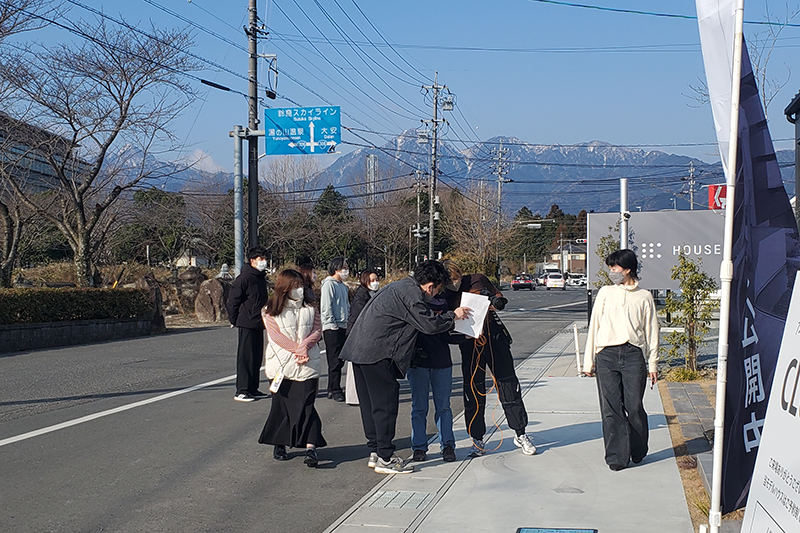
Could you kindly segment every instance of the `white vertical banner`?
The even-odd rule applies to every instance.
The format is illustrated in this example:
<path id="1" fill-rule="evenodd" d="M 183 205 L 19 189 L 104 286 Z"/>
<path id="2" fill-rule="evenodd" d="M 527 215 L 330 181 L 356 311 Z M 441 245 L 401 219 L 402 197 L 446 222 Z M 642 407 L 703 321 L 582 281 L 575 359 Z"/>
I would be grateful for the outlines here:
<path id="1" fill-rule="evenodd" d="M 751 533 L 785 532 L 800 531 L 800 455 L 797 450 L 800 445 L 800 356 L 800 286 L 795 282 L 792 296 L 769 400 L 743 523 L 742 532 Z"/>
<path id="2" fill-rule="evenodd" d="M 736 0 L 696 0 L 697 15 L 708 90 L 723 167 L 727 176 L 727 162 L 730 142 L 731 100 L 733 73 L 733 64 Z"/>

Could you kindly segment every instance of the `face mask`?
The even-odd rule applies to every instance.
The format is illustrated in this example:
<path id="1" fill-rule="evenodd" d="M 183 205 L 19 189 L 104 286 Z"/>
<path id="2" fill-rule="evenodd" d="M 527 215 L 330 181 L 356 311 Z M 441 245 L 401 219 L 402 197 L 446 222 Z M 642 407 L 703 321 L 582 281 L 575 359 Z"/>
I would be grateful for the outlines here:
<path id="1" fill-rule="evenodd" d="M 263 261 L 256 261 L 256 269 L 262 272 L 266 270 L 267 266 L 267 261 L 265 260 L 261 260 Z"/>
<path id="2" fill-rule="evenodd" d="M 608 273 L 608 275 L 611 281 L 614 285 L 617 285 L 622 284 L 625 278 L 625 274 L 621 272 L 613 272 L 613 271 Z"/>
<path id="3" fill-rule="evenodd" d="M 380 283 L 377 281 L 372 281 L 374 282 L 370 282 L 368 288 L 372 291 L 377 291 L 380 287 Z"/>
<path id="4" fill-rule="evenodd" d="M 344 269 L 340 271 L 340 275 L 343 281 L 348 279 L 349 275 L 349 271 L 348 269 Z"/>
<path id="5" fill-rule="evenodd" d="M 446 288 L 452 291 L 457 292 L 460 288 L 461 284 L 461 280 L 460 279 L 456 282 L 451 282 L 448 286 L 447 284 Z"/>
<path id="6" fill-rule="evenodd" d="M 296 300 L 297 301 L 303 299 L 304 295 L 304 290 L 301 286 L 301 288 L 296 288 L 290 291 L 289 296 L 292 300 Z"/>

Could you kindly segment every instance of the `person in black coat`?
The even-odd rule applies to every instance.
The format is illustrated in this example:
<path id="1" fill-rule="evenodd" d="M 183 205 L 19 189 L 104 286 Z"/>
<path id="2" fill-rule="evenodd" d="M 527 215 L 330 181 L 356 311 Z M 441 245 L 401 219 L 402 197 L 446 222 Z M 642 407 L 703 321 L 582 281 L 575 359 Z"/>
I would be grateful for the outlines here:
<path id="1" fill-rule="evenodd" d="M 351 331 L 357 318 L 368 301 L 377 291 L 381 287 L 378 278 L 377 273 L 370 269 L 365 269 L 360 275 L 359 280 L 360 284 L 356 289 L 350 303 L 350 311 L 347 324 L 347 331 Z M 359 405 L 357 392 L 353 374 L 352 363 L 346 362 L 346 375 L 345 400 L 348 405 Z"/>
<path id="2" fill-rule="evenodd" d="M 264 325 L 261 314 L 262 308 L 266 305 L 268 294 L 266 276 L 267 262 L 266 258 L 267 252 L 262 246 L 256 246 L 247 251 L 249 263 L 244 264 L 241 271 L 232 284 L 227 303 L 227 308 L 231 327 L 238 327 L 237 372 L 235 401 L 251 402 L 259 398 L 270 396 L 258 390 L 260 379 L 260 371 L 264 355 Z"/>
<path id="3" fill-rule="evenodd" d="M 380 286 L 377 274 L 373 270 L 365 269 L 360 275 L 359 280 L 360 284 L 355 291 L 350 304 L 350 311 L 347 324 L 347 330 L 351 332 L 357 318 L 366 304 L 374 293 L 377 291 Z"/>

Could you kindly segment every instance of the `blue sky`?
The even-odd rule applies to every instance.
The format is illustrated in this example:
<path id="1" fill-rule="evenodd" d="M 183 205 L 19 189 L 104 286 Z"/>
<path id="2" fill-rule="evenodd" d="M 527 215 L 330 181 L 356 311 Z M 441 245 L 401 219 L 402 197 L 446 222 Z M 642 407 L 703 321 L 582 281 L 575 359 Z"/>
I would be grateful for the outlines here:
<path id="1" fill-rule="evenodd" d="M 343 134 L 343 153 L 370 142 L 378 145 L 404 129 L 420 127 L 420 119 L 430 118 L 431 107 L 420 86 L 432 83 L 433 75 L 456 96 L 456 110 L 445 115 L 449 122 L 445 135 L 458 147 L 503 134 L 538 144 L 576 144 L 595 140 L 686 155 L 708 161 L 718 161 L 710 107 L 694 101 L 692 88 L 704 77 L 696 20 L 657 15 L 695 16 L 695 1 L 585 0 L 576 3 L 607 9 L 592 9 L 534 0 L 454 1 L 406 0 L 397 3 L 378 0 L 259 0 L 258 12 L 271 34 L 259 47 L 262 53 L 277 54 L 279 74 L 277 92 L 286 99 L 264 100 L 273 107 L 341 105 L 344 125 L 359 131 Z M 146 29 L 151 21 L 161 27 L 186 27 L 195 35 L 195 54 L 241 74 L 236 76 L 208 65 L 195 75 L 247 94 L 247 42 L 241 27 L 247 23 L 247 0 L 141 0 L 111 1 L 81 0 L 71 3 L 69 19 L 96 17 L 76 3 L 92 7 Z M 233 170 L 233 141 L 227 136 L 234 124 L 247 124 L 247 102 L 243 96 L 199 86 L 201 97 L 172 127 L 185 147 L 175 158 L 204 156 L 202 167 Z M 789 69 L 797 65 L 800 27 L 784 28 L 769 61 L 769 75 L 786 83 L 767 110 L 777 149 L 791 149 L 794 127 L 783 117 L 783 109 L 800 89 L 800 68 L 793 77 Z M 785 3 L 748 0 L 745 7 L 745 20 L 766 21 L 768 8 L 774 19 L 800 8 L 800 2 Z M 69 40 L 75 37 L 54 28 L 23 35 L 38 40 Z M 751 39 L 766 26 L 745 25 L 745 36 Z M 625 13 L 608 9 L 647 9 L 655 14 Z M 266 63 L 261 62 L 259 79 L 266 83 Z"/>

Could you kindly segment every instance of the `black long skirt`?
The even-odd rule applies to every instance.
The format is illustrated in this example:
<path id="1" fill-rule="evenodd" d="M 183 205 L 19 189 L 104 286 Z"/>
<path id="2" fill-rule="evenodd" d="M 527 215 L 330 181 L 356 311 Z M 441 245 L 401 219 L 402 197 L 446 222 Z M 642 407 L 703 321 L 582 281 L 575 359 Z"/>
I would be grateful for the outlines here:
<path id="1" fill-rule="evenodd" d="M 314 402 L 318 391 L 318 379 L 303 381 L 295 381 L 284 379 L 278 392 L 272 394 L 271 409 L 258 441 L 262 444 L 279 445 L 296 448 L 306 448 L 308 443 L 320 448 L 328 445 L 322 434 L 322 425 L 321 420 L 314 406 Z"/>

